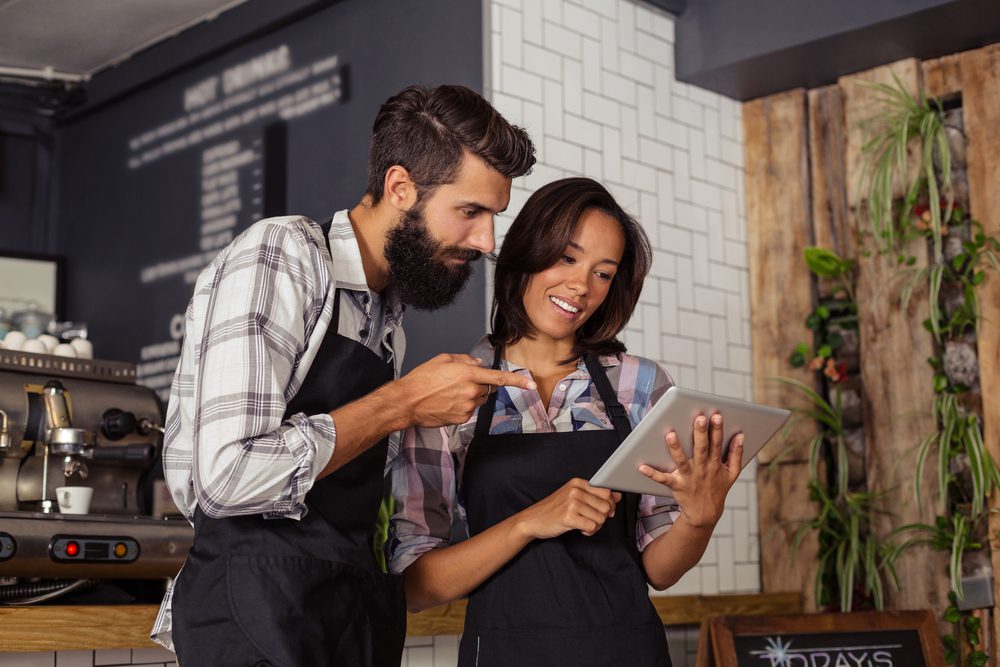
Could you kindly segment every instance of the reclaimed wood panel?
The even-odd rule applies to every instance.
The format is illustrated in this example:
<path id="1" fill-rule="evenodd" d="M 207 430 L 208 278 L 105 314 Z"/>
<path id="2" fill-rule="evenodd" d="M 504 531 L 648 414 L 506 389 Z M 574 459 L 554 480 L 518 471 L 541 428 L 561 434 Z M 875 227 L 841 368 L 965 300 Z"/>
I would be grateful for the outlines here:
<path id="1" fill-rule="evenodd" d="M 795 591 L 802 596 L 805 611 L 817 610 L 814 584 L 818 566 L 818 541 L 815 533 L 810 533 L 800 542 L 794 561 L 791 556 L 791 547 L 796 532 L 804 521 L 814 518 L 818 507 L 809 500 L 808 482 L 809 476 L 808 463 L 792 462 L 773 466 L 759 466 L 757 472 L 760 539 L 760 561 L 762 590 L 769 593 L 781 591 Z"/>
<path id="2" fill-rule="evenodd" d="M 809 146 L 812 219 L 814 234 L 814 244 L 819 247 L 831 249 L 844 258 L 854 257 L 856 253 L 856 243 L 849 224 L 847 207 L 846 190 L 845 148 L 847 135 L 844 123 L 843 101 L 839 86 L 833 85 L 808 91 L 809 129 Z M 829 295 L 832 286 L 821 281 L 822 294 Z"/>
<path id="3" fill-rule="evenodd" d="M 771 379 L 776 376 L 791 377 L 811 385 L 812 373 L 805 369 L 793 369 L 787 361 L 799 342 L 812 343 L 812 333 L 805 327 L 804 320 L 813 307 L 811 278 L 803 257 L 803 250 L 813 242 L 810 218 L 806 101 L 805 92 L 800 89 L 748 102 L 743 107 L 746 170 L 745 179 L 748 231 L 754 397 L 757 402 L 790 408 L 809 406 L 800 393 Z M 765 465 L 781 454 L 784 461 L 808 461 L 808 449 L 802 446 L 783 449 L 784 441 L 776 437 L 758 456 L 758 463 Z M 803 423 L 788 441 L 806 443 L 815 431 L 811 423 Z"/>
<path id="4" fill-rule="evenodd" d="M 961 54 L 964 123 L 968 142 L 967 156 L 971 214 L 984 225 L 985 234 L 1000 238 L 1000 136 L 997 131 L 1000 126 L 1000 45 L 992 46 Z M 994 461 L 1000 462 L 1000 402 L 996 398 L 1000 393 L 1000 275 L 995 271 L 990 271 L 986 280 L 979 288 L 981 319 L 978 341 L 981 389 L 983 398 L 984 441 Z M 992 512 L 989 517 L 989 530 L 994 577 L 995 599 L 1000 600 L 1000 541 L 997 536 L 1000 529 L 1000 513 Z M 993 613 L 993 637 L 1000 637 L 1000 615 Z M 995 492 L 989 503 L 991 508 L 1000 507 L 1000 493 Z"/>
<path id="5" fill-rule="evenodd" d="M 808 408 L 808 401 L 798 391 L 770 380 L 775 376 L 793 377 L 810 386 L 814 385 L 811 371 L 792 368 L 787 361 L 798 342 L 812 344 L 812 335 L 803 322 L 813 307 L 812 279 L 803 258 L 803 250 L 813 243 L 810 202 L 807 99 L 801 88 L 743 104 L 745 171 L 748 228 L 754 398 L 757 402 L 790 408 Z M 815 432 L 815 423 L 803 419 L 787 440 L 793 447 L 776 437 L 758 456 L 757 487 L 760 522 L 762 589 L 767 592 L 798 591 L 812 604 L 812 586 L 818 547 L 814 537 L 804 541 L 798 560 L 789 567 L 791 538 L 804 509 L 811 510 L 807 487 L 808 442 Z M 780 462 L 773 468 L 768 466 L 780 455 Z"/>
<path id="6" fill-rule="evenodd" d="M 944 98 L 954 96 L 962 91 L 963 86 L 961 54 L 954 54 L 922 62 L 924 93 L 931 98 Z"/>
<path id="7" fill-rule="evenodd" d="M 900 309 L 900 294 L 903 283 L 894 259 L 874 253 L 859 263 L 857 286 L 861 347 L 861 375 L 865 390 L 865 417 L 867 448 L 867 478 L 869 490 L 883 495 L 882 506 L 892 514 L 876 515 L 873 528 L 876 534 L 886 538 L 895 527 L 911 523 L 933 523 L 936 504 L 930 500 L 936 487 L 934 465 L 927 465 L 922 483 L 926 500 L 917 508 L 913 495 L 915 450 L 923 437 L 936 430 L 933 415 L 933 369 L 924 361 L 933 355 L 932 339 L 921 324 L 929 315 L 926 281 L 916 290 L 905 312 Z M 911 92 L 919 89 L 921 72 L 918 61 L 910 59 L 839 79 L 845 106 L 845 119 L 849 133 L 846 152 L 848 202 L 852 226 L 861 233 L 869 230 L 858 181 L 863 162 L 861 148 L 868 132 L 875 129 L 862 123 L 879 112 L 878 94 L 862 82 L 871 81 L 893 84 L 893 73 Z M 932 608 L 940 614 L 947 605 L 948 578 L 947 555 L 920 544 L 908 550 L 896 563 L 902 590 L 897 592 L 886 586 L 887 608 L 895 610 Z M 917 258 L 916 268 L 928 266 L 928 248 L 923 239 L 915 239 L 902 251 Z"/>

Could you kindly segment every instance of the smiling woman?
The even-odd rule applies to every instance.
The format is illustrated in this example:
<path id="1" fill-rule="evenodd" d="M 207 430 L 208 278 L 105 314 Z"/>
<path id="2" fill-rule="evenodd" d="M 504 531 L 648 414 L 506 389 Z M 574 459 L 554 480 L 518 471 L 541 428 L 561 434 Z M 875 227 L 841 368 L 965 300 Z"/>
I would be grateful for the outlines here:
<path id="1" fill-rule="evenodd" d="M 492 332 L 472 353 L 488 365 L 535 381 L 532 388 L 498 387 L 468 421 L 455 427 L 408 430 L 392 469 L 392 488 L 397 504 L 390 535 L 391 569 L 404 573 L 408 605 L 413 612 L 469 595 L 459 665 L 670 665 L 663 627 L 647 595 L 647 584 L 666 589 L 699 560 L 720 514 L 724 498 L 738 474 L 741 446 L 734 442 L 734 465 L 721 461 L 722 416 L 698 417 L 694 431 L 695 457 L 686 458 L 672 432 L 665 443 L 678 466 L 674 473 L 657 473 L 656 482 L 669 486 L 676 501 L 652 495 L 622 494 L 586 482 L 669 387 L 672 380 L 655 362 L 626 354 L 618 335 L 630 318 L 650 264 L 650 248 L 643 230 L 598 182 L 575 177 L 548 184 L 530 197 L 510 228 L 497 262 Z"/>

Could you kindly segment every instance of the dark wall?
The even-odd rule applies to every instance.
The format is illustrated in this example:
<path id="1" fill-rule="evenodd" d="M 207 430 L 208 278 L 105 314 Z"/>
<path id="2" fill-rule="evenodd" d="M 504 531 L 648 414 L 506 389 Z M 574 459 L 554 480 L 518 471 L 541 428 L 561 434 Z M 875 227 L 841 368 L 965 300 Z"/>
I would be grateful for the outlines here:
<path id="1" fill-rule="evenodd" d="M 815 87 L 836 82 L 836 77 L 909 57 L 925 59 L 975 48 L 1000 40 L 1000 2 L 989 0 L 844 0 L 833 2 L 790 0 L 689 0 L 676 25 L 675 61 L 678 79 L 743 101 L 797 87 Z"/>
<path id="2" fill-rule="evenodd" d="M 262 215 L 288 212 L 325 220 L 337 209 L 352 207 L 364 192 L 368 141 L 375 112 L 386 98 L 411 83 L 460 83 L 482 91 L 482 3 L 426 0 L 402 12 L 398 0 L 343 0 L 127 94 L 62 125 L 56 132 L 58 248 L 68 257 L 68 317 L 88 322 L 98 357 L 145 362 L 139 369 L 151 386 L 163 388 L 175 360 L 169 345 L 179 337 L 178 322 L 191 295 L 193 276 L 215 253 L 227 234 L 237 234 Z M 442 350 L 466 351 L 481 334 L 485 318 L 484 279 L 480 268 L 454 307 L 433 314 L 407 313 L 408 367 Z M 252 77 L 284 58 L 288 68 L 226 97 L 218 89 L 232 72 Z M 217 97 L 205 104 L 207 86 L 196 88 L 217 76 Z M 254 90 L 255 99 L 240 103 L 235 94 Z M 204 119 L 213 104 L 234 105 Z M 181 131 L 167 123 L 188 122 Z"/>
<path id="3" fill-rule="evenodd" d="M 44 184 L 44 176 L 39 183 L 37 152 L 42 149 L 40 141 L 35 137 L 0 132 L 0 251 L 37 252 L 42 241 L 32 223 L 35 212 L 36 189 Z"/>

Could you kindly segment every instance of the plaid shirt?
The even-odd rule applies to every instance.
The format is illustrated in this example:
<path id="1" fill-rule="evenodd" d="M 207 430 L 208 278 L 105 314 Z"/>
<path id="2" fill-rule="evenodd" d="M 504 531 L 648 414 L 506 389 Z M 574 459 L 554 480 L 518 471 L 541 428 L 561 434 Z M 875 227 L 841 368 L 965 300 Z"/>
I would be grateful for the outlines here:
<path id="1" fill-rule="evenodd" d="M 399 455 L 391 464 L 392 488 L 397 510 L 391 521 L 391 571 L 400 573 L 426 551 L 446 546 L 468 535 L 465 511 L 462 501 L 462 470 L 469 444 L 474 435 L 478 412 L 462 425 L 437 428 L 412 428 L 405 431 Z M 582 358 L 575 369 L 555 387 L 547 408 L 537 392 L 513 387 L 500 388 L 490 430 L 490 434 L 503 434 L 610 430 L 614 428 Z M 653 361 L 625 354 L 599 358 L 633 426 L 640 420 L 673 383 L 669 376 Z M 681 511 L 673 499 L 641 495 L 635 536 L 640 550 L 669 529 Z M 471 354 L 489 364 L 493 358 L 493 349 L 484 338 Z M 501 369 L 529 376 L 529 370 L 502 359 Z"/>
<path id="2" fill-rule="evenodd" d="M 357 241 L 346 210 L 336 213 L 329 235 L 330 255 L 319 224 L 303 217 L 272 218 L 255 223 L 220 253 L 198 278 L 186 315 L 186 335 L 167 410 L 163 455 L 164 476 L 177 507 L 191 520 L 197 506 L 209 517 L 257 514 L 276 519 L 298 519 L 306 514 L 305 496 L 330 459 L 336 444 L 336 429 L 330 414 L 295 414 L 284 420 L 287 402 L 297 393 L 328 331 L 333 312 L 335 290 L 341 290 L 337 333 L 364 344 L 393 364 L 398 378 L 406 342 L 400 325 L 403 309 L 390 289 L 383 292 L 383 330 L 375 331 L 371 323 L 381 321 L 371 306 L 374 297 L 368 289 Z M 170 589 L 165 598 L 152 633 L 152 638 L 170 649 Z M 399 450 L 399 433 L 391 435 L 386 468 Z"/>

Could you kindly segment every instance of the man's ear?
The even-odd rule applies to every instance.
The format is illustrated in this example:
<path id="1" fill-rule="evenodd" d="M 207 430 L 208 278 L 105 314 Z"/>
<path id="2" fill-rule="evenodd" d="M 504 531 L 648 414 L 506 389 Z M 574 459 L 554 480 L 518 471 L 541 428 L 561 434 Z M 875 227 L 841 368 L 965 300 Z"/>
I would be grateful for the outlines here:
<path id="1" fill-rule="evenodd" d="M 384 193 L 383 197 L 391 205 L 399 211 L 407 211 L 416 203 L 418 196 L 416 185 L 411 179 L 408 170 L 399 165 L 393 165 L 386 170 L 384 185 Z"/>

